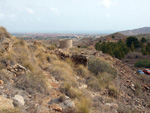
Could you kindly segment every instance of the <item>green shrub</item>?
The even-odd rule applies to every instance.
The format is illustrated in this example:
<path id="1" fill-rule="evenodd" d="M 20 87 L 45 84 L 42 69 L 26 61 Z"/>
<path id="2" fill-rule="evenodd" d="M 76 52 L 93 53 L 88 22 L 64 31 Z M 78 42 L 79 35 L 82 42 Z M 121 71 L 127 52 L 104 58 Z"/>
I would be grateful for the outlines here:
<path id="1" fill-rule="evenodd" d="M 136 67 L 141 67 L 150 68 L 150 60 L 141 60 L 137 61 L 134 65 Z"/>
<path id="2" fill-rule="evenodd" d="M 114 78 L 116 76 L 117 72 L 111 65 L 103 60 L 95 59 L 90 59 L 88 62 L 88 69 L 93 73 L 97 75 L 99 74 L 97 73 L 101 73 L 106 72 L 110 74 L 114 75 Z"/>
<path id="3" fill-rule="evenodd" d="M 129 50 L 126 44 L 125 45 L 125 41 L 124 43 L 121 39 L 120 41 L 116 42 L 118 43 L 114 42 L 106 42 L 100 43 L 102 42 L 97 42 L 95 45 L 95 49 L 100 51 L 100 50 L 104 53 L 106 53 L 112 56 L 120 59 L 124 58 L 125 54 L 126 54 L 130 51 Z"/>

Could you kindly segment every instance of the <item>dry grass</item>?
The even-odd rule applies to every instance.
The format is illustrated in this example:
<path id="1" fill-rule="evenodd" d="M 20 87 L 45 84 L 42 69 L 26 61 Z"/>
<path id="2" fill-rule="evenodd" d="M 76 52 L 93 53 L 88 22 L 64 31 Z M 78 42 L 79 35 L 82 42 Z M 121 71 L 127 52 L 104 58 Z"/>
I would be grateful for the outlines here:
<path id="1" fill-rule="evenodd" d="M 53 61 L 51 69 L 50 68 L 51 75 L 55 77 L 55 79 L 61 81 L 59 80 L 66 82 L 70 84 L 76 84 L 76 80 L 75 75 L 76 74 L 71 66 L 72 65 L 70 65 L 64 61 L 58 60 L 54 60 L 56 61 Z"/>
<path id="2" fill-rule="evenodd" d="M 135 86 L 135 95 L 138 96 L 142 93 L 142 88 L 140 84 L 138 83 L 136 83 Z"/>
<path id="3" fill-rule="evenodd" d="M 90 106 L 91 108 L 90 101 L 85 97 L 81 97 L 77 102 L 76 100 L 77 112 L 78 113 L 89 113 L 90 111 Z"/>
<path id="4" fill-rule="evenodd" d="M 74 99 L 74 98 L 78 98 L 78 100 L 81 96 L 82 98 L 82 93 L 77 87 L 73 87 L 69 84 L 68 83 L 64 83 L 62 87 L 61 88 L 61 92 L 65 94 L 71 98 Z"/>
<path id="5" fill-rule="evenodd" d="M 11 38 L 10 37 L 10 35 L 4 27 L 0 27 L 0 38 L 3 37 Z"/>
<path id="6" fill-rule="evenodd" d="M 4 58 L 0 57 L 0 70 L 4 68 L 6 68 L 6 60 Z"/>
<path id="7" fill-rule="evenodd" d="M 1 70 L 0 71 L 0 80 L 3 80 L 5 84 L 6 83 L 9 82 L 12 78 L 13 75 L 11 73 L 7 72 L 8 71 L 3 69 Z"/>
<path id="8" fill-rule="evenodd" d="M 99 91 L 104 89 L 108 87 L 114 78 L 112 77 L 114 76 L 106 72 L 102 72 L 104 73 L 98 73 L 98 75 L 96 76 L 91 76 L 90 78 L 87 82 L 88 85 L 90 89 L 94 90 L 95 91 Z"/>
<path id="9" fill-rule="evenodd" d="M 116 98 L 120 95 L 119 94 L 116 87 L 113 85 L 109 85 L 108 90 L 108 95 L 111 97 Z"/>
<path id="10" fill-rule="evenodd" d="M 22 113 L 19 108 L 14 108 L 14 109 L 2 110 L 0 110 L 0 113 Z"/>
<path id="11" fill-rule="evenodd" d="M 41 92 L 39 93 L 48 94 L 49 92 L 49 91 L 48 87 L 46 83 L 47 83 L 47 80 L 44 74 L 40 71 L 36 72 L 34 72 L 30 73 L 30 72 L 23 76 L 20 76 L 16 82 L 16 87 L 22 89 L 23 89 L 29 92 L 30 93 Z"/>
<path id="12" fill-rule="evenodd" d="M 85 78 L 89 77 L 91 74 L 89 70 L 84 66 L 82 65 L 78 65 L 77 70 L 76 68 L 77 74 L 78 75 Z"/>

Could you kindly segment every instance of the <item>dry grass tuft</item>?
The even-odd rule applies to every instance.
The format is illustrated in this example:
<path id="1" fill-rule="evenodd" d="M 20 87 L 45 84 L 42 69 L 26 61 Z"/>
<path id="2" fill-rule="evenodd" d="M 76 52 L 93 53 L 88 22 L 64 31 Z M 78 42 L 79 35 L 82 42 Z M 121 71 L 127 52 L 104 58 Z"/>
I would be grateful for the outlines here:
<path id="1" fill-rule="evenodd" d="M 65 94 L 71 98 L 74 99 L 74 98 L 78 98 L 82 97 L 82 93 L 78 88 L 74 87 L 73 87 L 69 84 L 68 83 L 64 83 L 62 87 L 61 88 L 61 92 Z"/>
<path id="2" fill-rule="evenodd" d="M 77 109 L 77 113 L 89 113 L 90 111 L 90 106 L 91 108 L 90 101 L 85 97 L 81 97 L 76 103 Z"/>
<path id="3" fill-rule="evenodd" d="M 0 113 L 22 113 L 19 108 L 14 108 L 14 109 L 2 110 L 0 110 Z"/>
<path id="4" fill-rule="evenodd" d="M 113 85 L 109 85 L 108 90 L 108 95 L 111 97 L 116 98 L 120 95 L 119 94 L 116 87 Z"/>
<path id="5" fill-rule="evenodd" d="M 10 35 L 4 27 L 0 27 L 0 38 L 5 37 L 10 38 L 11 36 Z"/>
<path id="6" fill-rule="evenodd" d="M 99 91 L 104 89 L 108 87 L 114 78 L 112 77 L 114 76 L 106 72 L 102 72 L 104 73 L 98 73 L 98 75 L 96 76 L 91 76 L 90 78 L 87 82 L 88 85 L 90 89 L 94 90 L 95 91 Z"/>
<path id="7" fill-rule="evenodd" d="M 82 65 L 78 65 L 77 70 L 76 68 L 77 74 L 77 75 L 82 76 L 80 77 L 86 78 L 90 76 L 91 74 L 89 70 L 84 66 Z"/>
<path id="8" fill-rule="evenodd" d="M 48 94 L 49 92 L 49 90 L 46 83 L 47 83 L 47 80 L 45 76 L 41 71 L 37 71 L 39 72 L 34 72 L 30 73 L 29 71 L 26 75 L 20 77 L 16 82 L 16 87 L 27 91 L 30 93 L 41 92 L 39 93 Z"/>

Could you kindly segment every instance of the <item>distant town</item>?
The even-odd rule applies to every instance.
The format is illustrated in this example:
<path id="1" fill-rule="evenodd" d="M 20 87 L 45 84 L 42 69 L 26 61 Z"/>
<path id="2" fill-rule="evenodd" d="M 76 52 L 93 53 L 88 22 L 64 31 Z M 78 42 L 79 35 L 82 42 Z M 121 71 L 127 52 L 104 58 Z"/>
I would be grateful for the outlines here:
<path id="1" fill-rule="evenodd" d="M 30 39 L 37 39 L 42 40 L 57 39 L 61 39 L 66 38 L 69 39 L 67 38 L 71 39 L 75 38 L 79 39 L 87 37 L 88 39 L 89 37 L 96 38 L 101 38 L 99 37 L 103 36 L 107 34 L 56 34 L 42 33 L 12 33 L 12 35 L 16 36 L 18 38 L 27 39 L 25 40 Z"/>

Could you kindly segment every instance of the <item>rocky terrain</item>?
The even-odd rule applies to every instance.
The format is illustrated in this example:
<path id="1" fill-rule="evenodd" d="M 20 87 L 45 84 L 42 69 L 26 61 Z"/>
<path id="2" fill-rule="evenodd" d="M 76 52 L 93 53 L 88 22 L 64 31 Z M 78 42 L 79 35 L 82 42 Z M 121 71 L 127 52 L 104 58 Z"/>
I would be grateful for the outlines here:
<path id="1" fill-rule="evenodd" d="M 0 28 L 0 113 L 67 113 L 148 113 L 150 110 L 150 76 L 139 75 L 119 60 L 101 52 L 99 52 L 92 48 L 81 48 L 61 49 L 55 48 L 51 45 L 47 45 L 42 43 L 28 43 L 23 40 L 18 39 L 7 32 L 5 28 Z"/>
<path id="2" fill-rule="evenodd" d="M 150 34 L 150 27 L 142 27 L 144 28 L 140 28 L 131 30 L 122 31 L 119 33 L 121 33 L 128 36 L 134 35 L 145 34 Z"/>

